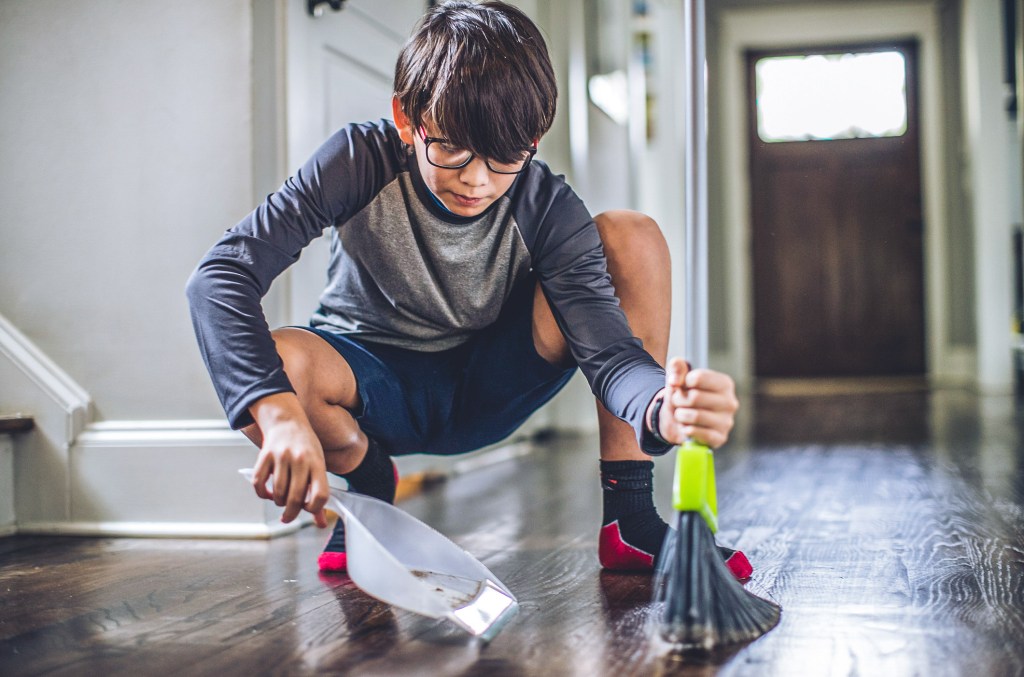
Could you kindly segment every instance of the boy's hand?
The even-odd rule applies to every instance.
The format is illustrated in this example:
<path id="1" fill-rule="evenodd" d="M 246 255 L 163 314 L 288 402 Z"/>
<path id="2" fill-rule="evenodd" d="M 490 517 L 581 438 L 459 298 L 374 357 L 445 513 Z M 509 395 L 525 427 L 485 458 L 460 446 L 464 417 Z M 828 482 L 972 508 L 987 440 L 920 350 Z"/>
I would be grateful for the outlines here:
<path id="1" fill-rule="evenodd" d="M 295 519 L 303 508 L 312 514 L 318 527 L 326 527 L 327 523 L 324 508 L 329 495 L 329 490 L 322 447 L 297 400 L 293 403 L 287 400 L 296 397 L 289 392 L 262 399 L 259 406 L 252 409 L 263 436 L 263 443 L 256 462 L 253 483 L 257 495 L 285 508 L 280 521 L 287 523 Z M 266 486 L 267 480 L 273 476 L 273 490 L 269 491 Z M 271 402 L 265 401 L 278 398 Z"/>
<path id="2" fill-rule="evenodd" d="M 675 444 L 680 444 L 689 438 L 713 448 L 721 447 L 727 440 L 734 423 L 734 416 L 739 406 L 732 378 L 725 374 L 708 369 L 690 370 L 688 364 L 679 357 L 670 359 L 666 369 L 666 382 L 665 399 L 660 411 L 659 429 L 662 437 Z"/>

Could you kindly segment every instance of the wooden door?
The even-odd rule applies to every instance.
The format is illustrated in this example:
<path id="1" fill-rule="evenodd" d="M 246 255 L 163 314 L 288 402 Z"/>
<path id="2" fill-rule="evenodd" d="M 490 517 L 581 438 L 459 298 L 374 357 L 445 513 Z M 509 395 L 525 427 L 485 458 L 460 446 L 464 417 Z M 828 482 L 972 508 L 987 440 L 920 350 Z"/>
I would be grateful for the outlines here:
<path id="1" fill-rule="evenodd" d="M 888 44 L 814 50 L 748 53 L 755 352 L 755 374 L 760 377 L 797 377 L 908 375 L 924 373 L 924 314 L 921 191 L 916 82 L 915 44 Z M 884 50 L 902 53 L 906 67 L 906 125 L 904 133 L 890 137 L 767 142 L 758 131 L 755 64 L 766 56 L 879 52 Z"/>

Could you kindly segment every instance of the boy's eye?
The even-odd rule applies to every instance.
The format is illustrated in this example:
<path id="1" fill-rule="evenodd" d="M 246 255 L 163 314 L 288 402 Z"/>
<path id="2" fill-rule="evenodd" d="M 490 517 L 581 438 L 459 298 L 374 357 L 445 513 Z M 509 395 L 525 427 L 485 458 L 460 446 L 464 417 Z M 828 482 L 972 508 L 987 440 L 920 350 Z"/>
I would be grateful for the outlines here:
<path id="1" fill-rule="evenodd" d="M 522 167 L 525 162 L 530 159 L 530 153 L 525 151 L 515 156 L 509 162 L 501 162 L 493 160 L 489 160 L 488 162 L 491 167 L 499 171 L 514 171 Z"/>
<path id="2" fill-rule="evenodd" d="M 441 143 L 442 144 L 438 144 L 442 152 L 455 155 L 456 154 L 464 153 L 464 149 L 448 144 Z"/>

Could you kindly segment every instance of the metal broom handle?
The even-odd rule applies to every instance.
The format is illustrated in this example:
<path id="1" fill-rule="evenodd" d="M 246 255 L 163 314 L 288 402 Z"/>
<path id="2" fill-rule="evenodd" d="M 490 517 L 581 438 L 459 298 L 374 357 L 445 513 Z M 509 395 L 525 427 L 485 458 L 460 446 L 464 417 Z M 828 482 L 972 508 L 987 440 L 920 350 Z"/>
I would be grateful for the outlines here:
<path id="1" fill-rule="evenodd" d="M 684 156 L 684 245 L 685 249 L 684 338 L 684 355 L 694 367 L 708 367 L 708 268 L 707 144 L 705 0 L 684 0 L 684 83 L 686 99 L 683 128 Z"/>
<path id="2" fill-rule="evenodd" d="M 685 201 L 684 232 L 685 257 L 684 334 L 685 357 L 696 367 L 708 366 L 707 328 L 708 312 L 707 289 L 707 153 L 705 77 L 705 23 L 704 0 L 684 0 L 684 79 L 687 102 L 684 108 L 684 197 Z M 677 449 L 673 502 L 676 512 L 699 512 L 713 533 L 718 530 L 717 503 L 713 456 L 709 447 L 689 439 Z"/>

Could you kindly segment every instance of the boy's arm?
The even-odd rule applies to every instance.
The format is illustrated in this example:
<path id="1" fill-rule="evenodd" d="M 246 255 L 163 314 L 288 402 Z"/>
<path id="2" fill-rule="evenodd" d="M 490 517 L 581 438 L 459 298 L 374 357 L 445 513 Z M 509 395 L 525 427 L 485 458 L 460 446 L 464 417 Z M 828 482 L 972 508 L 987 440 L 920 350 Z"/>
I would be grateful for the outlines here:
<path id="1" fill-rule="evenodd" d="M 683 361 L 677 358 L 670 362 L 669 374 L 645 351 L 641 341 L 633 335 L 612 285 L 599 233 L 582 203 L 567 186 L 553 198 L 544 212 L 546 224 L 537 230 L 533 248 L 535 267 L 555 318 L 577 362 L 587 378 L 593 391 L 609 411 L 633 425 L 641 449 L 651 455 L 666 453 L 672 444 L 691 436 L 714 448 L 726 442 L 737 406 L 732 378 L 706 368 L 687 373 Z M 660 410 L 657 430 L 652 424 L 651 413 L 660 395 L 669 394 Z"/>
<path id="2" fill-rule="evenodd" d="M 188 282 L 187 291 L 193 323 L 201 353 L 232 428 L 245 427 L 255 421 L 249 409 L 253 403 L 272 394 L 293 391 L 276 349 L 260 302 L 277 276 L 298 259 L 301 250 L 327 227 L 341 222 L 371 194 L 374 184 L 388 177 L 377 159 L 382 153 L 368 148 L 379 137 L 351 125 L 330 138 L 297 173 L 238 224 L 226 232 L 200 263 Z"/>
<path id="3" fill-rule="evenodd" d="M 261 304 L 272 280 L 296 259 L 246 231 L 246 227 L 240 224 L 225 235 L 206 256 L 190 278 L 187 289 L 192 320 L 201 353 L 231 426 L 236 429 L 250 425 L 253 421 L 248 406 L 264 396 L 293 390 L 274 345 Z"/>
<path id="4" fill-rule="evenodd" d="M 646 432 L 645 419 L 654 397 L 665 385 L 665 371 L 644 349 L 641 341 L 633 335 L 612 285 L 599 233 L 585 206 L 565 184 L 545 204 L 537 207 L 544 215 L 543 224 L 526 239 L 532 250 L 534 267 L 554 316 L 577 363 L 586 377 L 595 395 L 609 411 L 633 426 L 641 449 L 650 454 L 664 453 L 668 446 L 657 441 Z M 545 187 L 525 186 L 544 196 Z"/>

